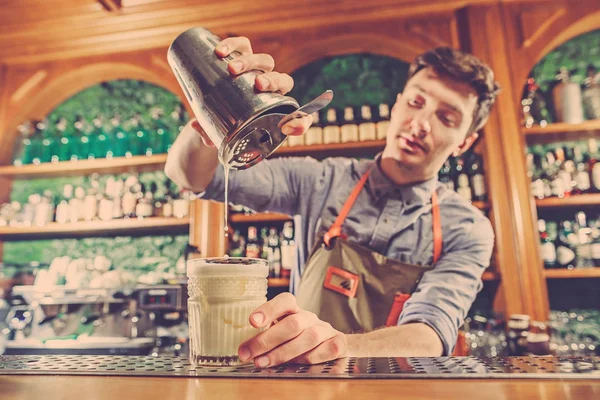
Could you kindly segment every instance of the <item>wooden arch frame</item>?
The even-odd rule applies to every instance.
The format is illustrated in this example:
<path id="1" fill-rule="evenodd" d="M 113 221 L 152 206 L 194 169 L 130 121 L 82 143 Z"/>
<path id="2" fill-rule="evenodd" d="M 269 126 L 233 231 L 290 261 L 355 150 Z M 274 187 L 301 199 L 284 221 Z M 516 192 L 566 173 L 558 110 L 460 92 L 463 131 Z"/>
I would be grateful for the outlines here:
<path id="1" fill-rule="evenodd" d="M 546 39 L 545 43 L 541 43 L 538 51 L 532 52 L 533 57 L 529 58 L 525 67 L 521 70 L 516 72 L 516 81 L 517 85 L 524 82 L 535 65 L 548 54 L 557 47 L 563 44 L 569 40 L 581 35 L 595 30 L 600 29 L 600 10 L 577 19 L 572 20 L 566 28 L 557 30 L 554 36 L 550 35 L 543 37 Z M 522 87 L 517 87 L 518 91 L 515 93 L 520 96 Z"/>
<path id="2" fill-rule="evenodd" d="M 290 46 L 286 46 L 276 57 L 276 69 L 281 71 L 292 72 L 310 63 L 326 57 L 336 56 L 360 53 L 368 53 L 391 57 L 410 63 L 417 56 L 427 50 L 411 44 L 407 41 L 402 41 L 381 35 L 373 34 L 347 34 L 343 35 L 322 38 L 308 43 L 300 47 Z M 372 43 L 380 44 L 374 48 Z"/>
<path id="3" fill-rule="evenodd" d="M 179 97 L 187 110 L 191 112 L 182 92 L 173 74 L 160 74 L 156 71 L 135 64 L 123 62 L 102 62 L 82 66 L 59 75 L 54 75 L 48 78 L 48 82 L 33 96 L 21 101 L 15 106 L 15 110 L 5 129 L 6 134 L 3 138 L 6 144 L 2 147 L 12 148 L 16 137 L 16 125 L 29 118 L 41 118 L 61 103 L 79 92 L 102 82 L 121 79 L 132 79 L 145 81 L 156 85 L 165 89 Z M 5 164 L 12 155 L 4 151 L 2 160 Z"/>

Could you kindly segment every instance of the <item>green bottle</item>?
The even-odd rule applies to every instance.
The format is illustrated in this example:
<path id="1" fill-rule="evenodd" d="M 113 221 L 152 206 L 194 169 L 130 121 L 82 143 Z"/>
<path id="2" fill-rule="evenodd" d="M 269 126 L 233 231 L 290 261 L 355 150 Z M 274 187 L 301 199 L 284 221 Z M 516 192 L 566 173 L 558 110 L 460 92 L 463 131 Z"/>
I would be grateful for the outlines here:
<path id="1" fill-rule="evenodd" d="M 170 132 L 170 142 L 173 143 L 179 134 L 186 124 L 186 120 L 185 109 L 181 105 L 177 105 L 173 111 L 170 115 L 172 121 L 170 125 L 173 127 Z"/>
<path id="2" fill-rule="evenodd" d="M 17 127 L 20 139 L 15 142 L 17 142 L 13 153 L 13 165 L 19 166 L 32 163 L 31 150 L 31 138 L 34 133 L 34 126 L 30 121 L 26 121 Z"/>
<path id="3" fill-rule="evenodd" d="M 154 134 L 151 140 L 151 145 L 155 153 L 159 153 L 163 154 L 168 152 L 170 148 L 172 143 L 171 139 L 169 126 L 163 121 L 164 116 L 164 112 L 162 108 L 158 107 L 154 107 L 151 111 L 151 115 L 153 122 L 152 131 Z"/>
<path id="4" fill-rule="evenodd" d="M 70 142 L 72 135 L 68 126 L 68 122 L 66 118 L 61 117 L 57 123 L 56 127 L 58 134 L 58 141 L 57 146 L 58 154 L 58 161 L 66 161 L 70 160 L 71 156 L 71 149 Z"/>
<path id="5" fill-rule="evenodd" d="M 72 136 L 69 141 L 70 151 L 70 160 L 75 161 L 87 158 L 87 152 L 89 145 L 85 136 L 84 131 L 83 118 L 78 115 L 75 120 L 72 131 Z"/>
<path id="6" fill-rule="evenodd" d="M 104 129 L 104 121 L 102 115 L 97 115 L 93 120 L 93 130 L 90 136 L 90 148 L 94 158 L 112 158 L 113 154 L 110 145 L 109 138 Z"/>
<path id="7" fill-rule="evenodd" d="M 121 125 L 121 120 L 119 115 L 117 115 L 111 119 L 112 130 L 111 131 L 110 136 L 112 147 L 113 157 L 122 157 L 126 156 L 131 157 L 131 151 L 129 145 L 129 139 L 125 130 Z"/>
<path id="8" fill-rule="evenodd" d="M 42 121 L 46 125 L 46 129 L 44 129 L 42 144 L 42 151 L 41 162 L 45 163 L 54 162 L 58 162 L 58 158 L 54 159 L 53 156 L 55 153 L 56 143 L 56 133 L 55 126 L 51 126 L 47 120 Z"/>
<path id="9" fill-rule="evenodd" d="M 44 135 L 46 128 L 46 124 L 42 121 L 34 121 L 34 132 L 31 138 L 31 163 L 37 165 L 42 162 L 43 150 L 43 145 Z"/>
<path id="10" fill-rule="evenodd" d="M 153 151 L 150 146 L 149 139 L 149 134 L 144 125 L 140 113 L 136 113 L 130 122 L 130 129 L 129 133 L 130 143 L 130 150 L 133 155 L 142 155 L 151 156 Z"/>

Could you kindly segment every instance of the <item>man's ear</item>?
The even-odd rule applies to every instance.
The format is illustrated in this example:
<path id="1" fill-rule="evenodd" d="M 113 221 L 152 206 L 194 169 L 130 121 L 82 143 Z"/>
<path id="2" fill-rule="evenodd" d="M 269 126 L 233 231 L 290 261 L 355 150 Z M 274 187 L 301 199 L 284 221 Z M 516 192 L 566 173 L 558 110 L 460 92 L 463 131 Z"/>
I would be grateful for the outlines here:
<path id="1" fill-rule="evenodd" d="M 452 153 L 453 157 L 457 157 L 459 156 L 468 150 L 478 138 L 479 134 L 475 132 L 466 137 L 462 144 L 458 146 L 458 148 Z"/>

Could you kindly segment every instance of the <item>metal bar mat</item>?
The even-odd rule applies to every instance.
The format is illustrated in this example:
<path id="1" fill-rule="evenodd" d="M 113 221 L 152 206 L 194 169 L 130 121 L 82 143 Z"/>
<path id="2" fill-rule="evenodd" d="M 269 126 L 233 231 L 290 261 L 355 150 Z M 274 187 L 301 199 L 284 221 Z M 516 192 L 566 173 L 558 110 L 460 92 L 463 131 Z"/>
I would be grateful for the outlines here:
<path id="1" fill-rule="evenodd" d="M 255 368 L 253 364 L 224 367 L 194 367 L 186 358 L 172 357 L 127 356 L 34 355 L 26 356 L 0 356 L 0 374 L 59 375 L 145 376 L 168 377 L 230 377 L 259 378 L 357 378 L 361 379 L 468 378 L 499 378 L 600 379 L 600 357 L 577 357 L 569 358 L 547 357 L 517 357 L 495 358 L 461 357 L 415 358 L 345 358 L 317 365 L 287 365 L 263 369 Z"/>

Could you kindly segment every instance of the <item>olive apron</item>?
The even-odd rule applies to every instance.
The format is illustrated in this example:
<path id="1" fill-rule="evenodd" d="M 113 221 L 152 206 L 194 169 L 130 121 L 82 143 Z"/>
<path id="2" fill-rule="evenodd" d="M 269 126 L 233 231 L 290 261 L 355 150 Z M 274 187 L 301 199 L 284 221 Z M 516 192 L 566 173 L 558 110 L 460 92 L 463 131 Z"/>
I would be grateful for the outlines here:
<path id="1" fill-rule="evenodd" d="M 380 327 L 396 325 L 404 304 L 415 290 L 423 274 L 434 267 L 403 263 L 346 240 L 342 233 L 341 227 L 367 180 L 370 171 L 367 171 L 355 186 L 335 221 L 326 234 L 320 237 L 314 247 L 303 272 L 296 296 L 299 307 L 305 310 L 313 312 L 322 320 L 331 324 L 335 329 L 344 333 L 350 333 L 370 331 Z M 433 263 L 437 263 L 442 251 L 442 233 L 437 192 L 432 193 L 432 205 L 434 252 Z"/>

